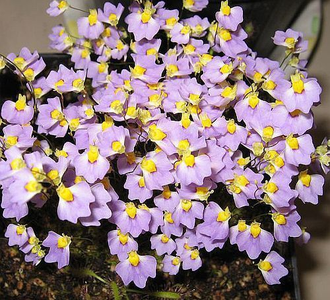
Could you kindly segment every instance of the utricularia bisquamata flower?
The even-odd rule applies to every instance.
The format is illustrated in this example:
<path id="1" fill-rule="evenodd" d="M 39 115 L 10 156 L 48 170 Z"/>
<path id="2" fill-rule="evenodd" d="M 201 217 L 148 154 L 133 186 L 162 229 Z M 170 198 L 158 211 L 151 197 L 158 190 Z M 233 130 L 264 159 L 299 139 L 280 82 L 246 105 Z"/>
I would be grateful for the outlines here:
<path id="1" fill-rule="evenodd" d="M 147 279 L 155 277 L 157 268 L 174 275 L 181 268 L 195 270 L 201 267 L 204 253 L 231 244 L 247 254 L 261 271 L 268 284 L 276 284 L 289 271 L 283 266 L 284 260 L 274 249 L 274 245 L 296 237 L 300 243 L 306 243 L 310 235 L 298 225 L 301 219 L 296 206 L 297 202 L 317 204 L 323 192 L 324 176 L 330 168 L 330 144 L 326 139 L 315 149 L 309 130 L 313 127 L 312 107 L 319 104 L 321 89 L 316 79 L 309 77 L 300 54 L 308 48 L 301 33 L 291 30 L 275 32 L 274 44 L 285 47 L 286 57 L 282 63 L 258 56 L 246 44 L 247 33 L 242 29 L 243 13 L 242 8 L 229 6 L 227 1 L 221 2 L 213 20 L 199 16 L 198 12 L 206 8 L 209 1 L 183 1 L 182 11 L 166 9 L 164 1 L 132 1 L 129 7 L 107 3 L 101 9 L 92 9 L 77 21 L 79 38 L 71 36 L 62 25 L 54 27 L 51 36 L 51 47 L 71 56 L 71 62 L 44 73 L 45 63 L 40 55 L 25 48 L 17 55 L 12 53 L 0 60 L 1 69 L 15 66 L 17 75 L 26 81 L 27 89 L 13 98 L 4 100 L 1 109 L 1 144 L 0 177 L 3 217 L 12 220 L 5 234 L 11 246 L 17 245 L 26 254 L 26 260 L 37 264 L 41 262 L 56 262 L 59 268 L 69 265 L 70 249 L 75 248 L 77 238 L 70 232 L 54 233 L 49 222 L 37 230 L 27 226 L 31 211 L 39 223 L 50 209 L 54 208 L 51 221 L 68 222 L 85 226 L 112 226 L 107 236 L 98 237 L 109 245 L 109 254 L 118 256 L 116 271 L 126 285 L 133 281 L 140 288 L 145 287 Z M 67 1 L 53 0 L 47 12 L 55 17 L 73 8 Z M 288 75 L 283 71 L 288 65 L 293 71 Z"/>

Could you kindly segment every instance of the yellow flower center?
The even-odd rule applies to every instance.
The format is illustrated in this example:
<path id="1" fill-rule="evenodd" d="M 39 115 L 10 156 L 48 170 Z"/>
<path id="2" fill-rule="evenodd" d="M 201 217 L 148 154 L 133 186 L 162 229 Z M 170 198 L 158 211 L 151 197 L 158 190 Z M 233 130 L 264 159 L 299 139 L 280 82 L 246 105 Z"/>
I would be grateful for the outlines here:
<path id="1" fill-rule="evenodd" d="M 181 34 L 185 35 L 190 33 L 191 29 L 189 25 L 187 25 L 183 26 L 183 27 L 180 32 L 181 32 Z"/>
<path id="2" fill-rule="evenodd" d="M 227 123 L 227 130 L 230 134 L 234 134 L 236 131 L 236 125 L 234 121 L 235 120 L 229 120 Z"/>
<path id="3" fill-rule="evenodd" d="M 33 81 L 35 77 L 35 74 L 33 69 L 29 68 L 27 69 L 23 72 L 24 74 L 24 75 L 28 81 Z"/>
<path id="4" fill-rule="evenodd" d="M 132 107 L 128 107 L 126 112 L 127 116 L 135 118 L 137 115 L 137 111 L 135 107 L 131 106 Z"/>
<path id="5" fill-rule="evenodd" d="M 24 68 L 25 64 L 25 62 L 26 62 L 24 58 L 20 57 L 18 57 L 13 60 L 13 61 L 16 66 L 21 70 Z"/>
<path id="6" fill-rule="evenodd" d="M 189 44 L 185 46 L 184 47 L 183 45 L 185 54 L 190 54 L 194 53 L 196 49 L 193 45 Z"/>
<path id="7" fill-rule="evenodd" d="M 220 72 L 224 74 L 231 73 L 233 69 L 231 64 L 225 64 L 220 68 Z"/>
<path id="8" fill-rule="evenodd" d="M 259 99 L 257 94 L 253 93 L 252 95 L 248 96 L 248 103 L 250 107 L 254 109 L 259 103 L 260 100 Z"/>
<path id="9" fill-rule="evenodd" d="M 90 26 L 94 26 L 97 22 L 97 17 L 98 17 L 96 9 L 92 9 L 91 11 L 90 9 L 90 15 L 89 13 L 88 19 Z"/>
<path id="10" fill-rule="evenodd" d="M 107 71 L 108 67 L 107 63 L 103 62 L 101 62 L 98 67 L 98 73 L 101 74 Z"/>
<path id="11" fill-rule="evenodd" d="M 145 170 L 150 173 L 156 172 L 157 170 L 156 164 L 155 164 L 153 160 L 149 159 L 148 161 L 146 158 L 144 158 L 141 163 L 141 168 Z"/>
<path id="12" fill-rule="evenodd" d="M 172 76 L 176 76 L 174 75 L 178 72 L 178 68 L 177 65 L 171 64 L 166 66 L 167 75 L 171 77 Z"/>
<path id="13" fill-rule="evenodd" d="M 129 253 L 129 257 L 128 259 L 131 265 L 135 266 L 136 267 L 139 263 L 140 260 L 138 254 L 137 255 L 136 251 L 132 251 Z"/>
<path id="14" fill-rule="evenodd" d="M 149 9 L 145 9 L 143 13 L 141 15 L 141 21 L 144 23 L 148 23 L 150 21 L 151 17 L 151 15 L 152 15 L 150 10 Z"/>
<path id="15" fill-rule="evenodd" d="M 297 73 L 298 74 L 291 75 L 291 79 L 292 87 L 295 93 L 301 94 L 304 90 L 304 83 L 301 78 L 302 76 L 301 74 Z"/>
<path id="16" fill-rule="evenodd" d="M 184 156 L 183 160 L 185 164 L 189 167 L 193 167 L 195 164 L 195 157 L 192 154 Z"/>
<path id="17" fill-rule="evenodd" d="M 188 7 L 188 9 L 192 7 L 195 3 L 195 1 L 193 0 L 183 0 L 183 7 L 187 9 Z"/>
<path id="18" fill-rule="evenodd" d="M 128 234 L 123 234 L 119 231 L 121 230 L 118 230 L 118 233 L 117 233 L 119 237 L 119 240 L 122 245 L 125 245 L 128 241 Z"/>
<path id="19" fill-rule="evenodd" d="M 287 223 L 286 218 L 283 214 L 278 213 L 274 213 L 272 216 L 273 220 L 278 224 L 281 225 L 285 225 Z"/>
<path id="20" fill-rule="evenodd" d="M 165 244 L 169 241 L 169 237 L 167 235 L 163 234 L 161 237 L 161 238 L 162 243 L 166 243 Z"/>
<path id="21" fill-rule="evenodd" d="M 182 199 L 184 200 L 181 200 L 181 206 L 183 210 L 187 212 L 191 209 L 192 205 L 192 201 L 186 199 Z"/>
<path id="22" fill-rule="evenodd" d="M 262 136 L 263 140 L 267 142 L 271 140 L 273 136 L 274 132 L 274 128 L 270 126 L 268 126 L 263 129 Z"/>
<path id="23" fill-rule="evenodd" d="M 131 72 L 134 78 L 135 77 L 139 77 L 143 75 L 144 75 L 144 74 L 146 71 L 146 69 L 138 65 L 134 65 L 136 66 L 131 70 Z"/>
<path id="24" fill-rule="evenodd" d="M 9 148 L 17 144 L 18 140 L 18 137 L 16 136 L 8 136 L 6 139 L 5 145 L 7 149 L 8 148 Z"/>
<path id="25" fill-rule="evenodd" d="M 63 1 L 65 0 L 61 1 L 60 1 L 57 7 L 61 10 L 64 9 L 65 9 L 69 6 L 68 5 L 67 1 Z"/>
<path id="26" fill-rule="evenodd" d="M 277 86 L 274 81 L 270 80 L 266 81 L 263 85 L 263 88 L 267 90 L 274 90 L 276 87 Z"/>
<path id="27" fill-rule="evenodd" d="M 267 272 L 271 270 L 273 268 L 271 263 L 267 261 L 262 261 L 258 263 L 259 270 L 260 268 L 262 271 L 266 271 Z"/>
<path id="28" fill-rule="evenodd" d="M 154 124 L 153 124 L 149 126 L 149 130 L 148 134 L 149 138 L 153 141 L 160 141 L 164 139 L 167 135 Z"/>
<path id="29" fill-rule="evenodd" d="M 34 94 L 36 98 L 40 98 L 42 94 L 43 90 L 40 88 L 35 88 L 34 90 Z"/>
<path id="30" fill-rule="evenodd" d="M 16 232 L 18 235 L 21 235 L 25 232 L 26 228 L 24 225 L 19 225 L 18 227 L 17 225 Z"/>
<path id="31" fill-rule="evenodd" d="M 231 216 L 231 214 L 228 207 L 226 207 L 225 211 L 222 211 L 218 213 L 217 220 L 219 222 L 224 222 L 228 220 Z"/>
<path id="32" fill-rule="evenodd" d="M 285 39 L 285 43 L 286 43 L 288 48 L 291 49 L 293 49 L 295 46 L 296 42 L 295 38 L 291 37 L 289 37 Z"/>
<path id="33" fill-rule="evenodd" d="M 180 259 L 178 257 L 174 257 L 176 258 L 172 259 L 172 264 L 176 266 L 180 264 Z"/>
<path id="34" fill-rule="evenodd" d="M 224 15 L 229 16 L 231 12 L 231 9 L 228 5 L 228 1 L 225 1 L 221 3 L 221 11 Z"/>
<path id="35" fill-rule="evenodd" d="M 90 145 L 89 148 L 89 150 L 87 154 L 88 158 L 88 161 L 91 163 L 93 163 L 98 160 L 99 154 L 98 147 L 96 146 Z"/>
<path id="36" fill-rule="evenodd" d="M 190 255 L 191 259 L 194 260 L 198 258 L 199 256 L 199 251 L 196 249 L 192 251 Z"/>
<path id="37" fill-rule="evenodd" d="M 78 78 L 79 79 L 75 79 L 72 83 L 72 86 L 80 90 L 83 90 L 84 88 L 84 81 L 82 79 Z"/>
<path id="38" fill-rule="evenodd" d="M 253 237 L 256 238 L 260 235 L 261 232 L 260 223 L 255 222 L 251 224 L 250 228 L 250 232 Z"/>
<path id="39" fill-rule="evenodd" d="M 116 26 L 118 23 L 118 19 L 116 14 L 112 13 L 109 15 L 109 22 L 112 26 Z"/>
<path id="40" fill-rule="evenodd" d="M 74 197 L 70 189 L 66 187 L 62 184 L 57 190 L 57 193 L 59 197 L 65 201 L 70 202 L 74 200 Z"/>
<path id="41" fill-rule="evenodd" d="M 145 187 L 145 182 L 144 177 L 141 177 L 138 182 L 139 187 L 141 188 Z"/>
<path id="42" fill-rule="evenodd" d="M 47 173 L 47 177 L 52 180 L 55 184 L 58 184 L 60 180 L 59 175 L 59 174 L 58 170 L 54 170 L 56 169 L 52 170 Z"/>
<path id="43" fill-rule="evenodd" d="M 71 240 L 70 237 L 66 236 L 63 236 L 59 238 L 57 243 L 57 247 L 62 249 L 66 247 L 70 244 Z"/>
<path id="44" fill-rule="evenodd" d="M 133 219 L 135 218 L 137 211 L 137 209 L 135 205 L 133 205 L 135 204 L 131 202 L 126 204 L 126 208 L 125 210 L 128 216 Z"/>
<path id="45" fill-rule="evenodd" d="M 189 94 L 189 100 L 190 100 L 192 104 L 197 105 L 201 100 L 199 95 L 197 94 Z"/>
<path id="46" fill-rule="evenodd" d="M 41 184 L 34 180 L 31 181 L 30 181 L 25 185 L 25 189 L 29 192 L 39 192 L 43 189 L 42 188 Z"/>
<path id="47" fill-rule="evenodd" d="M 238 223 L 238 231 L 240 232 L 244 232 L 247 228 L 246 222 L 243 220 L 239 220 Z"/>
<path id="48" fill-rule="evenodd" d="M 286 141 L 290 148 L 294 150 L 300 149 L 299 148 L 299 144 L 298 139 L 294 137 L 291 135 L 287 137 Z"/>
<path id="49" fill-rule="evenodd" d="M 71 119 L 69 125 L 71 131 L 73 131 L 77 130 L 78 126 L 79 128 L 80 122 L 79 118 L 74 118 L 76 119 Z"/>
<path id="50" fill-rule="evenodd" d="M 163 190 L 162 195 L 164 199 L 168 199 L 171 198 L 171 192 L 169 187 L 168 186 L 164 186 Z"/>
<path id="51" fill-rule="evenodd" d="M 279 190 L 278 189 L 277 185 L 273 182 L 267 182 L 269 183 L 265 184 L 264 188 L 266 192 L 270 193 L 274 193 Z"/>
<path id="52" fill-rule="evenodd" d="M 20 158 L 15 158 L 17 159 L 13 159 L 10 164 L 12 170 L 17 170 L 21 169 L 25 167 L 25 165 L 24 161 Z"/>
<path id="53" fill-rule="evenodd" d="M 112 150 L 120 154 L 124 153 L 125 151 L 125 146 L 123 145 L 118 141 L 114 141 L 113 143 L 112 141 Z"/>
<path id="54" fill-rule="evenodd" d="M 15 104 L 15 107 L 17 111 L 21 111 L 25 109 L 26 105 L 26 96 L 19 95 L 18 99 Z"/>
<path id="55" fill-rule="evenodd" d="M 219 30 L 219 34 L 220 38 L 226 42 L 231 40 L 232 39 L 231 34 L 229 31 L 230 30 L 224 29 L 223 28 Z"/>
<path id="56" fill-rule="evenodd" d="M 177 19 L 175 17 L 171 17 L 171 18 L 166 19 L 166 25 L 170 27 L 172 27 L 177 23 Z"/>
<path id="57" fill-rule="evenodd" d="M 300 172 L 299 176 L 299 180 L 303 183 L 304 186 L 309 187 L 311 182 L 311 174 L 310 176 L 307 172 L 307 170 Z"/>
<path id="58" fill-rule="evenodd" d="M 166 212 L 164 215 L 164 220 L 168 223 L 173 224 L 174 222 L 172 218 L 172 214 L 170 212 Z"/>

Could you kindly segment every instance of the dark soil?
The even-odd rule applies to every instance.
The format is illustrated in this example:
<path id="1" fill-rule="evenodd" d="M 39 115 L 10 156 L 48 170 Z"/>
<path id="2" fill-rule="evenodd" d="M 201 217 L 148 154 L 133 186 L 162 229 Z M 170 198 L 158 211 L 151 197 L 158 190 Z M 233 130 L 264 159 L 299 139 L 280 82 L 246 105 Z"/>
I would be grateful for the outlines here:
<path id="1" fill-rule="evenodd" d="M 73 253 L 71 263 L 71 269 L 67 268 L 58 270 L 54 264 L 42 263 L 35 267 L 29 263 L 25 263 L 23 255 L 16 247 L 8 247 L 6 239 L 0 239 L 0 299 L 110 299 L 114 299 L 113 291 L 110 285 L 104 283 L 93 277 L 81 274 L 87 268 L 93 271 L 103 279 L 116 282 L 122 299 L 154 299 L 153 296 L 125 291 L 120 279 L 114 272 L 116 261 L 115 257 L 106 254 L 101 256 L 83 258 L 84 265 L 81 264 L 81 257 Z M 219 250 L 211 254 L 203 253 L 203 267 L 195 272 L 182 271 L 176 276 L 170 276 L 161 272 L 158 273 L 156 279 L 149 279 L 145 290 L 149 292 L 161 291 L 174 292 L 180 295 L 180 299 L 295 299 L 293 285 L 292 267 L 290 263 L 286 265 L 291 271 L 287 277 L 282 280 L 282 285 L 268 286 L 265 282 L 261 273 L 251 260 L 237 251 Z M 285 244 L 286 249 L 279 249 L 281 254 L 288 257 L 289 252 Z M 90 256 L 93 251 L 87 247 L 85 255 Z M 130 289 L 136 289 L 132 283 Z"/>

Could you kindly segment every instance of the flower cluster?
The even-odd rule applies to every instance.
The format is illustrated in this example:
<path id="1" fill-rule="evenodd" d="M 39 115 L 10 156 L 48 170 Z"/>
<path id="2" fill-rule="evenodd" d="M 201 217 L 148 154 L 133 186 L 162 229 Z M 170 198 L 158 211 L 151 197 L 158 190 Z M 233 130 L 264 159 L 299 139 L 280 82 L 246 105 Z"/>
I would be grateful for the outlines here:
<path id="1" fill-rule="evenodd" d="M 196 14 L 188 18 L 180 18 L 179 9 L 167 10 L 163 1 L 155 3 L 148 1 L 135 1 L 127 8 L 106 2 L 103 9 L 94 9 L 77 21 L 80 39 L 72 38 L 62 26 L 56 26 L 50 36 L 52 48 L 69 53 L 74 68 L 59 65 L 58 70 L 52 70 L 46 77 L 39 75 L 46 65 L 37 53 L 24 48 L 19 55 L 11 54 L 6 58 L 17 66 L 17 74 L 29 81 L 27 94 L 4 102 L 0 113 L 3 123 L 1 142 L 0 181 L 3 195 L 1 204 L 4 218 L 14 218 L 21 224 L 31 209 L 42 211 L 47 202 L 56 203 L 58 219 L 85 226 L 100 226 L 104 222 L 110 222 L 113 226 L 108 235 L 109 252 L 119 258 L 116 271 L 126 285 L 133 281 L 137 287 L 144 288 L 148 277 L 155 278 L 157 265 L 170 274 L 177 274 L 180 268 L 193 271 L 201 267 L 203 250 L 209 252 L 230 243 L 254 260 L 264 253 L 270 253 L 257 264 L 268 284 L 274 284 L 289 271 L 283 266 L 284 259 L 272 249 L 277 242 L 287 242 L 291 236 L 307 243 L 308 233 L 298 225 L 300 217 L 296 209 L 296 199 L 317 204 L 330 164 L 330 143 L 325 140 L 316 150 L 308 132 L 313 126 L 312 106 L 319 104 L 321 89 L 316 79 L 309 77 L 299 56 L 307 47 L 301 33 L 290 30 L 275 33 L 274 44 L 286 47 L 287 59 L 282 63 L 259 57 L 245 43 L 248 34 L 242 29 L 243 13 L 241 7 L 231 7 L 223 0 L 213 22 Z M 18 245 L 26 255 L 26 260 L 38 264 L 43 258 L 47 262 L 57 262 L 59 269 L 69 264 L 69 247 L 75 238 L 50 231 L 41 243 L 30 226 L 9 224 L 6 233 L 10 245 Z M 67 2 L 53 0 L 47 12 L 56 17 L 71 7 Z M 183 1 L 183 9 L 198 12 L 207 6 L 208 0 Z M 288 79 L 282 68 L 285 62 L 295 69 Z M 139 247 L 141 237 L 148 239 L 150 247 Z"/>

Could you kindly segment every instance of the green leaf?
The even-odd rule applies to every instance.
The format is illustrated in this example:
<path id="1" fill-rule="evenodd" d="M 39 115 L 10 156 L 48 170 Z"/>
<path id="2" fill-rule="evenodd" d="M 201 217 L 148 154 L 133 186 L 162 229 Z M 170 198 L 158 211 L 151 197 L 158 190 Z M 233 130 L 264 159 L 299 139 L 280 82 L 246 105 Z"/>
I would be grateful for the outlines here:
<path id="1" fill-rule="evenodd" d="M 119 289 L 116 283 L 117 282 L 111 281 L 110 284 L 113 294 L 115 300 L 121 300 L 122 297 L 120 296 Z"/>
<path id="2" fill-rule="evenodd" d="M 167 292 L 161 291 L 153 292 L 140 290 L 130 289 L 126 289 L 126 291 L 132 293 L 143 294 L 159 298 L 172 299 L 180 299 L 180 295 L 174 292 Z"/>

